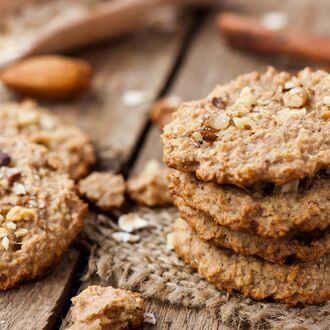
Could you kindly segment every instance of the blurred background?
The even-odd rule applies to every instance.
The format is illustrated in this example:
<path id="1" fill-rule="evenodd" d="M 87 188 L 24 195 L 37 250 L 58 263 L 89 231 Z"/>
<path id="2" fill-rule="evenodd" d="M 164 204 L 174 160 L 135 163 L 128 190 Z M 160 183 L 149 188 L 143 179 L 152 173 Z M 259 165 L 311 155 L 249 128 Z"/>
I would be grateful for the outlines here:
<path id="1" fill-rule="evenodd" d="M 197 99 L 206 95 L 218 83 L 226 82 L 240 74 L 255 70 L 264 70 L 269 64 L 281 69 L 293 71 L 309 66 L 327 69 L 330 62 L 329 20 L 330 4 L 328 0 L 284 0 L 276 1 L 212 0 L 56 0 L 0 0 L 0 78 L 2 82 L 0 100 L 19 100 L 32 97 L 55 111 L 61 116 L 89 132 L 98 148 L 101 168 L 122 168 L 123 164 L 131 164 L 136 154 L 136 148 L 150 131 L 152 121 L 161 127 L 169 120 L 170 114 L 182 100 Z M 52 57 L 57 54 L 65 55 L 69 62 L 63 63 L 63 58 Z M 84 70 L 80 69 L 82 62 L 74 63 L 78 58 L 86 65 Z M 50 57 L 45 59 L 44 54 Z"/>

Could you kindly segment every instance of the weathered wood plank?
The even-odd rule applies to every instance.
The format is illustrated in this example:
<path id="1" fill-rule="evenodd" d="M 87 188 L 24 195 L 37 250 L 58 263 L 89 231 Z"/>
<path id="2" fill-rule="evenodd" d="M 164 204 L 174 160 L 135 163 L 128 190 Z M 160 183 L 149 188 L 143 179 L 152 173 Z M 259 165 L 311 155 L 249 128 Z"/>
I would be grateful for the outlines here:
<path id="1" fill-rule="evenodd" d="M 151 101 L 157 97 L 165 83 L 179 53 L 189 22 L 184 20 L 176 35 L 156 35 L 150 32 L 146 32 L 130 37 L 125 40 L 110 43 L 89 51 L 82 52 L 80 57 L 84 58 L 90 62 L 94 69 L 94 77 L 91 92 L 80 99 L 71 103 L 45 104 L 65 119 L 82 128 L 92 137 L 98 149 L 102 167 L 118 171 L 130 158 L 139 137 L 147 122 L 148 103 L 134 108 L 126 107 L 122 100 L 122 94 L 129 89 L 143 90 Z M 70 289 L 79 260 L 79 252 L 71 250 L 47 277 L 39 281 L 32 281 L 23 285 L 18 289 L 0 293 L 0 329 L 53 329 L 70 298 Z"/>
<path id="2" fill-rule="evenodd" d="M 22 285 L 18 288 L 4 292 L 0 292 L 0 329 L 13 329 L 17 330 L 30 329 L 54 329 L 64 305 L 70 296 L 70 288 L 75 278 L 76 272 L 80 259 L 80 252 L 74 249 L 70 249 L 61 260 L 47 276 L 43 279 L 30 281 Z"/>
<path id="3" fill-rule="evenodd" d="M 146 31 L 122 41 L 112 42 L 105 46 L 84 53 L 82 57 L 92 64 L 94 72 L 92 91 L 80 100 L 71 104 L 59 104 L 53 109 L 69 121 L 82 127 L 93 139 L 98 149 L 98 153 L 102 168 L 117 170 L 129 159 L 140 135 L 145 127 L 150 103 L 157 97 L 165 82 L 176 60 L 187 27 L 188 21 L 184 21 L 175 35 L 156 34 Z M 146 102 L 140 106 L 132 107 L 125 105 L 122 94 L 130 90 L 136 90 L 143 91 L 147 97 Z"/>
<path id="4" fill-rule="evenodd" d="M 225 82 L 242 73 L 257 70 L 263 70 L 270 64 L 285 69 L 297 69 L 305 66 L 305 62 L 299 62 L 285 58 L 276 58 L 269 56 L 262 56 L 230 49 L 224 44 L 214 26 L 214 17 L 210 17 L 197 36 L 191 48 L 169 93 L 177 95 L 186 100 L 198 99 L 206 96 L 217 83 Z M 280 10 L 286 12 L 292 17 L 298 18 L 289 24 L 302 29 L 321 33 L 325 28 L 329 29 L 330 24 L 322 9 L 330 6 L 322 1 L 322 6 L 318 6 L 312 1 L 307 0 L 298 3 L 291 1 L 280 1 L 275 4 L 273 1 L 266 1 L 262 3 L 255 1 L 246 2 L 242 1 L 227 1 L 223 3 L 223 9 L 238 9 L 242 12 L 251 15 L 258 15 L 269 10 Z M 143 329 L 223 329 L 227 328 L 217 318 L 202 311 L 196 311 L 177 306 L 171 306 L 165 303 L 151 300 L 147 304 L 148 310 L 156 315 L 157 322 L 155 326 L 144 325 Z M 155 158 L 161 160 L 162 154 L 160 140 L 160 130 L 153 126 L 148 133 L 144 146 L 134 167 L 132 173 L 138 172 L 150 158 Z M 315 26 L 315 17 L 322 17 L 321 23 L 318 18 Z"/>

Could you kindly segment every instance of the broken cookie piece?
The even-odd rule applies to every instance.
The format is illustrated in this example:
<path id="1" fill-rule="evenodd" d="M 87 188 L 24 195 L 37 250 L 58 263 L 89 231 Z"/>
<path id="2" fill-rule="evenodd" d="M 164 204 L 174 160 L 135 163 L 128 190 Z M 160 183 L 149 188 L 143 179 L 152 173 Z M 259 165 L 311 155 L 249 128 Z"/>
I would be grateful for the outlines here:
<path id="1" fill-rule="evenodd" d="M 172 116 L 173 114 L 178 108 L 182 102 L 181 98 L 177 96 L 173 95 L 162 98 L 155 102 L 151 109 L 150 116 L 152 122 L 162 129 L 165 125 L 172 121 Z"/>
<path id="2" fill-rule="evenodd" d="M 168 184 L 167 177 L 170 171 L 166 168 L 164 168 L 155 160 L 150 160 L 146 165 L 142 171 L 142 172 L 136 175 L 129 180 L 126 185 L 127 187 L 127 192 L 130 198 L 140 204 L 153 207 L 158 206 L 163 206 L 172 204 L 172 199 L 168 188 Z"/>
<path id="3" fill-rule="evenodd" d="M 120 175 L 115 175 L 110 172 L 93 172 L 88 176 L 84 179 L 79 182 L 79 191 L 81 195 L 85 197 L 89 200 L 94 203 L 100 208 L 106 211 L 117 208 L 121 207 L 124 201 L 125 183 L 124 178 Z"/>
<path id="4" fill-rule="evenodd" d="M 63 329 L 70 330 L 106 330 L 104 329 L 118 330 L 138 327 L 143 323 L 145 310 L 144 301 L 139 293 L 135 293 L 111 287 L 89 286 L 77 296 L 72 299 L 73 306 L 70 309 L 67 322 L 69 324 Z"/>

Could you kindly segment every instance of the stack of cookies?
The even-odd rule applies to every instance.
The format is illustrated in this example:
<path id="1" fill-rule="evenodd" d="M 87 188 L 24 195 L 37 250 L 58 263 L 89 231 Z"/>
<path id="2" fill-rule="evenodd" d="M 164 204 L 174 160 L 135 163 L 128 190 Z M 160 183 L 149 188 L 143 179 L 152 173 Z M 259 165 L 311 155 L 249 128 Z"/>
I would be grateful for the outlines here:
<path id="1" fill-rule="evenodd" d="M 255 72 L 241 76 L 226 85 L 218 86 L 206 99 L 182 104 L 174 116 L 174 120 L 165 127 L 162 139 L 164 147 L 164 160 L 174 170 L 170 176 L 170 188 L 181 217 L 174 225 L 174 243 L 176 252 L 187 262 L 197 269 L 202 276 L 222 290 L 240 292 L 246 296 L 257 299 L 271 298 L 291 304 L 305 304 L 324 303 L 330 296 L 330 143 L 330 75 L 323 71 L 302 70 L 295 75 L 270 68 L 263 74 Z"/>

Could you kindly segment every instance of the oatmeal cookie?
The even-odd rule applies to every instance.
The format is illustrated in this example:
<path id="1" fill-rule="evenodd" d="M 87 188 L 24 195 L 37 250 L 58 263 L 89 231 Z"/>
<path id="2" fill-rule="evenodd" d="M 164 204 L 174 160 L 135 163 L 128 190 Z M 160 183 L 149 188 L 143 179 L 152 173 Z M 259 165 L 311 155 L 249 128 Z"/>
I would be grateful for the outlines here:
<path id="1" fill-rule="evenodd" d="M 184 204 L 183 200 L 177 197 L 175 203 L 179 210 L 181 218 L 187 222 L 197 233 L 198 236 L 202 241 L 211 243 L 218 247 L 230 249 L 237 253 L 248 255 L 256 255 L 268 261 L 282 264 L 291 260 L 300 260 L 306 262 L 315 262 L 325 255 L 330 252 L 330 230 L 319 232 L 314 232 L 305 234 L 299 233 L 275 240 L 254 235 L 244 231 L 233 231 L 226 227 L 216 224 L 213 219 L 206 215 L 202 212 L 196 211 Z"/>
<path id="2" fill-rule="evenodd" d="M 64 329 L 71 330 L 101 330 L 105 329 L 118 330 L 138 327 L 143 323 L 145 307 L 144 306 L 144 301 L 139 293 L 135 293 L 111 287 L 89 286 L 77 296 L 72 299 L 73 306 L 71 308 L 69 312 L 69 325 Z"/>
<path id="3" fill-rule="evenodd" d="M 293 263 L 289 265 L 282 265 L 274 264 L 253 256 L 246 256 L 241 254 L 237 254 L 230 250 L 226 249 L 218 248 L 214 245 L 205 243 L 199 240 L 196 233 L 183 220 L 179 219 L 175 224 L 173 237 L 175 250 L 180 256 L 210 282 L 215 285 L 218 289 L 230 292 L 235 291 L 241 292 L 244 296 L 256 299 L 272 298 L 292 305 L 299 304 L 314 304 L 323 303 L 330 298 L 330 277 L 328 276 L 330 269 L 330 255 L 324 257 L 315 263 Z"/>
<path id="4" fill-rule="evenodd" d="M 217 86 L 207 98 L 196 102 L 183 103 L 174 114 L 174 120 L 165 127 L 162 137 L 164 148 L 164 161 L 171 167 L 181 171 L 192 172 L 202 181 L 213 181 L 219 184 L 231 184 L 243 187 L 250 186 L 257 182 L 270 182 L 279 185 L 315 175 L 320 169 L 330 169 L 330 75 L 326 72 L 306 69 L 295 75 L 285 72 L 278 72 L 273 68 L 269 68 L 264 74 L 256 72 L 240 76 L 228 84 Z"/>
<path id="5" fill-rule="evenodd" d="M 168 182 L 167 177 L 169 173 L 168 168 L 164 168 L 155 160 L 150 160 L 146 165 L 144 169 L 139 173 L 131 178 L 126 184 L 127 188 L 127 193 L 131 199 L 142 205 L 153 207 L 160 206 L 164 206 L 172 204 L 172 200 L 170 192 L 168 188 Z"/>
<path id="6" fill-rule="evenodd" d="M 116 175 L 110 172 L 94 172 L 85 178 L 79 181 L 79 190 L 80 194 L 96 204 L 100 208 L 106 211 L 116 208 L 121 207 L 125 199 L 124 195 L 125 191 L 125 183 L 124 179 L 122 175 Z"/>
<path id="7" fill-rule="evenodd" d="M 77 196 L 74 182 L 64 173 L 54 170 L 53 165 L 58 163 L 54 159 L 54 155 L 50 154 L 45 147 L 16 138 L 0 137 L 0 290 L 11 288 L 21 281 L 35 278 L 41 275 L 60 257 L 80 231 L 82 227 L 82 218 L 86 210 L 85 206 Z"/>
<path id="8" fill-rule="evenodd" d="M 93 147 L 90 140 L 80 129 L 62 122 L 52 114 L 45 109 L 41 108 L 31 101 L 25 101 L 21 103 L 12 103 L 2 104 L 0 108 L 0 131 L 1 135 L 9 135 L 14 136 L 21 135 L 33 142 L 39 144 L 46 146 L 49 150 L 55 153 L 60 158 L 65 170 L 69 173 L 71 178 L 77 179 L 84 175 L 88 172 L 90 165 L 95 162 L 95 156 Z"/>
<path id="9" fill-rule="evenodd" d="M 191 174 L 173 171 L 169 178 L 171 190 L 173 194 L 182 198 L 188 206 L 203 212 L 214 219 L 218 224 L 228 227 L 233 230 L 246 230 L 257 235 L 276 238 L 284 236 L 291 232 L 303 232 L 319 230 L 324 230 L 330 226 L 330 180 L 329 175 L 318 175 L 310 180 L 304 180 L 297 185 L 289 184 L 281 187 L 282 191 L 273 190 L 265 193 L 263 188 L 246 190 L 233 186 L 220 186 L 211 182 L 207 183 L 199 181 Z"/>

